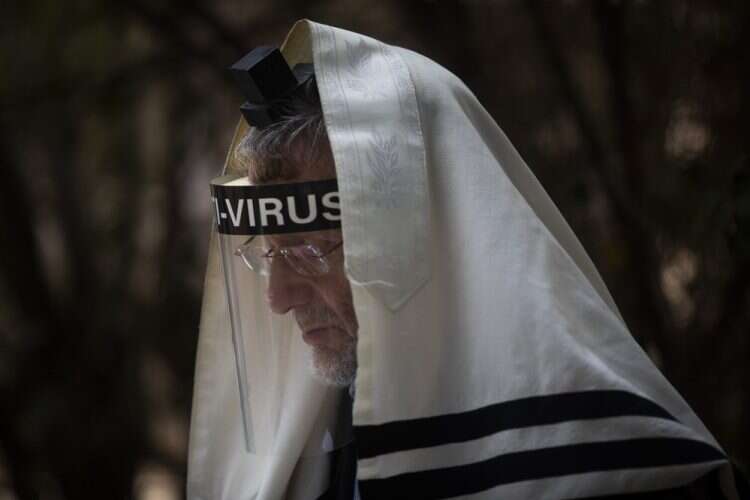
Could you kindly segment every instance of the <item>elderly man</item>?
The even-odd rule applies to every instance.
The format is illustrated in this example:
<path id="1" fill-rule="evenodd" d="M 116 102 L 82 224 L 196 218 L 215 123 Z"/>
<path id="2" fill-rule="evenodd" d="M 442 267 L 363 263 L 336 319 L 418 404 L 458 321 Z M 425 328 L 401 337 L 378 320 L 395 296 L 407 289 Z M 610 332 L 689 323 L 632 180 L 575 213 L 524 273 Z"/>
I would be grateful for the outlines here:
<path id="1" fill-rule="evenodd" d="M 211 182 L 217 225 L 206 281 L 191 431 L 188 495 L 190 499 L 441 498 L 505 499 L 626 498 L 738 498 L 730 463 L 710 433 L 632 339 L 604 283 L 572 231 L 505 136 L 459 79 L 425 57 L 353 33 L 301 20 L 288 36 L 281 54 L 271 49 L 254 50 L 234 67 L 247 102 L 228 157 L 225 175 Z"/>
<path id="2" fill-rule="evenodd" d="M 356 339 L 358 326 L 352 298 L 351 288 L 344 269 L 343 240 L 340 228 L 299 233 L 261 236 L 254 239 L 254 243 L 243 248 L 241 254 L 250 268 L 268 276 L 266 293 L 270 309 L 277 314 L 292 314 L 302 334 L 302 339 L 312 347 L 314 373 L 326 382 L 338 386 L 349 386 L 353 381 L 356 370 Z M 253 128 L 243 139 L 234 153 L 238 164 L 245 168 L 251 184 L 297 183 L 336 178 L 334 162 L 325 128 L 315 79 L 311 74 L 298 89 L 277 106 L 281 117 L 271 126 L 264 129 Z"/>

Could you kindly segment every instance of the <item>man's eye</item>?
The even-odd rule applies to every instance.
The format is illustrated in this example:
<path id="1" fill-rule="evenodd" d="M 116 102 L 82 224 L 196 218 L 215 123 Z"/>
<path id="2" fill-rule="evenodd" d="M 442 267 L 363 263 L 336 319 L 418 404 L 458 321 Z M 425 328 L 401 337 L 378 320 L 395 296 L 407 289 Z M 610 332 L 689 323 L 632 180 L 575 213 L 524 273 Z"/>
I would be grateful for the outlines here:
<path id="1" fill-rule="evenodd" d="M 316 248 L 320 249 L 324 251 L 334 246 L 336 242 L 329 240 L 314 240 L 310 241 L 306 241 L 305 244 L 310 245 Z"/>
<path id="2" fill-rule="evenodd" d="M 267 258 L 273 258 L 275 254 L 275 249 L 271 248 L 268 249 L 263 251 L 261 255 L 262 257 Z"/>

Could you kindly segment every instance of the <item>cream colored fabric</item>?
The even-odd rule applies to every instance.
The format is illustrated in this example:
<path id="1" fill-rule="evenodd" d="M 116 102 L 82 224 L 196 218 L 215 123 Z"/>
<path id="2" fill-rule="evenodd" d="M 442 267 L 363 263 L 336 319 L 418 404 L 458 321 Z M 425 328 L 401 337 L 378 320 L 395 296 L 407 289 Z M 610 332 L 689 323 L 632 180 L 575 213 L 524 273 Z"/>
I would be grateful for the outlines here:
<path id="1" fill-rule="evenodd" d="M 503 133 L 464 84 L 438 64 L 414 52 L 384 44 L 363 35 L 303 20 L 289 33 L 283 53 L 290 63 L 313 62 L 334 157 L 342 200 L 344 250 L 359 323 L 358 365 L 353 420 L 359 455 L 357 476 L 363 498 L 408 498 L 559 499 L 664 489 L 685 484 L 719 466 L 731 474 L 716 440 L 632 338 L 598 272 L 556 207 Z M 220 280 L 212 243 L 202 319 L 190 444 L 189 499 L 282 498 L 299 452 L 290 442 L 287 456 L 273 463 L 239 453 L 240 436 L 231 349 L 215 282 Z M 300 498 L 315 498 L 321 489 L 310 486 Z M 241 123 L 234 141 L 244 132 Z"/>
<path id="2" fill-rule="evenodd" d="M 234 353 L 232 345 L 232 334 L 224 281 L 220 261 L 218 234 L 214 231 L 211 237 L 202 308 L 193 402 L 188 463 L 188 498 L 192 500 L 277 499 L 283 498 L 296 499 L 316 498 L 328 487 L 329 457 L 312 454 L 304 449 L 318 433 L 311 417 L 330 394 L 318 386 L 307 386 L 306 399 L 297 399 L 283 409 L 274 408 L 272 413 L 280 418 L 277 427 L 266 421 L 259 429 L 273 429 L 273 435 L 253 436 L 254 446 L 262 452 L 254 455 L 246 450 Z M 232 153 L 248 128 L 242 120 L 236 130 L 224 168 L 225 173 L 238 173 Z M 270 390 L 271 377 L 267 380 L 254 380 L 257 389 Z M 286 328 L 286 334 L 296 329 Z M 245 346 L 249 350 L 252 355 L 252 346 Z M 260 412 L 267 409 L 252 408 Z"/>

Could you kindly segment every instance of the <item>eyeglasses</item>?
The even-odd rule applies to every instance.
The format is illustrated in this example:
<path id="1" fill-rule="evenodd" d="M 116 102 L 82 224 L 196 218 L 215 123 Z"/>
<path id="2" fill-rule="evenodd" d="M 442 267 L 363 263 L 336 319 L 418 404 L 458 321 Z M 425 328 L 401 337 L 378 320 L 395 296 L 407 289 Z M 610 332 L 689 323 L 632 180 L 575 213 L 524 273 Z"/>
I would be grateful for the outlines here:
<path id="1" fill-rule="evenodd" d="M 343 240 L 324 251 L 318 246 L 312 243 L 274 248 L 268 248 L 263 245 L 260 240 L 253 236 L 236 249 L 234 254 L 240 257 L 248 268 L 264 276 L 269 275 L 272 259 L 278 255 L 283 256 L 287 264 L 297 273 L 306 277 L 319 277 L 327 274 L 331 268 L 328 258 L 330 254 L 343 245 Z"/>

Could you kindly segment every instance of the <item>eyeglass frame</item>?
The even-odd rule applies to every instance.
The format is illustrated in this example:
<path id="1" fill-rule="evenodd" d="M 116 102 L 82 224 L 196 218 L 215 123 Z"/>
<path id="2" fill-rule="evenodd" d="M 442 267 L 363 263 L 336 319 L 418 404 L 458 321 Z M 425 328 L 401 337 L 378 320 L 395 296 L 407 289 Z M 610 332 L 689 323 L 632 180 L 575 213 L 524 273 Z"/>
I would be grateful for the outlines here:
<path id="1" fill-rule="evenodd" d="M 331 267 L 327 258 L 331 254 L 343 245 L 343 240 L 342 240 L 324 252 L 316 245 L 312 243 L 306 243 L 299 245 L 292 245 L 269 249 L 267 253 L 261 256 L 261 258 L 271 260 L 278 254 L 282 255 L 286 264 L 299 275 L 307 278 L 324 276 L 330 273 Z M 318 274 L 313 274 L 302 272 L 291 260 L 289 249 L 296 247 L 311 247 L 321 254 L 314 256 L 318 259 L 325 265 L 326 270 Z M 234 255 L 240 257 L 247 268 L 263 276 L 263 271 L 254 269 L 245 254 L 244 249 L 248 248 L 257 235 L 253 235 L 241 245 L 235 249 Z M 269 255 L 270 251 L 274 253 Z"/>

